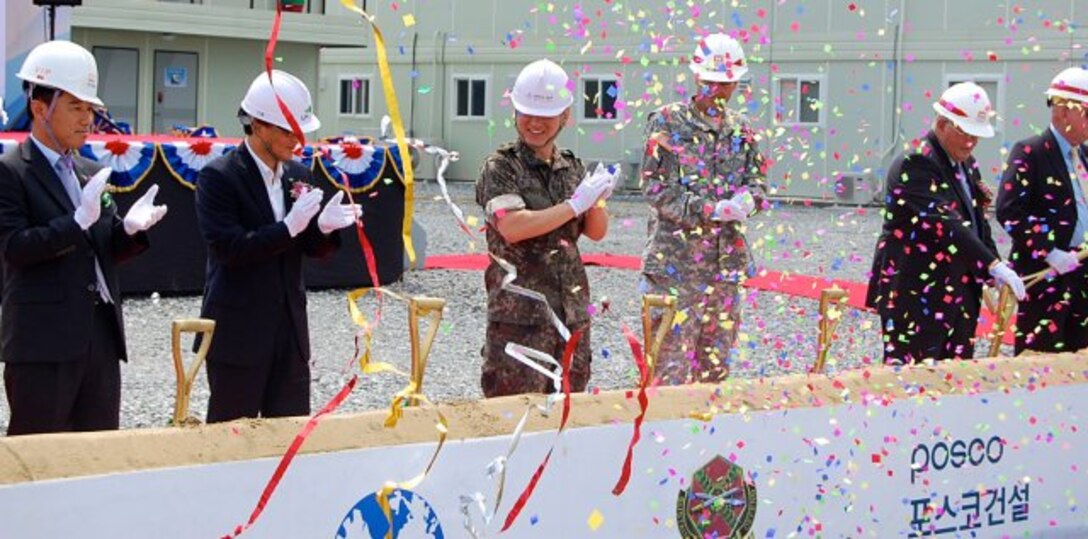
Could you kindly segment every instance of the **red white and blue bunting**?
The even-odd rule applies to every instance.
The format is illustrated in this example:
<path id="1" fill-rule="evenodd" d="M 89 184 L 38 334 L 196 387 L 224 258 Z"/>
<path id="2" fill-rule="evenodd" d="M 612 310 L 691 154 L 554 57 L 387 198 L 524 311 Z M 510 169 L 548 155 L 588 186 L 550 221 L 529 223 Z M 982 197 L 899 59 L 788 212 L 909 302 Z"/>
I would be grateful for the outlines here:
<path id="1" fill-rule="evenodd" d="M 167 142 L 159 144 L 160 151 L 170 173 L 181 183 L 187 187 L 195 190 L 196 181 L 201 169 L 213 160 L 227 153 L 237 146 L 233 143 L 215 142 L 213 138 L 206 140 Z"/>
<path id="2" fill-rule="evenodd" d="M 342 178 L 346 178 L 353 194 L 364 193 L 375 186 L 387 161 L 387 156 L 385 148 L 359 142 L 346 141 L 341 144 L 322 146 L 321 158 L 316 161 L 317 170 L 325 175 L 328 180 L 338 186 L 342 187 L 344 182 Z"/>
<path id="3" fill-rule="evenodd" d="M 81 155 L 113 169 L 109 183 L 113 185 L 119 193 L 134 190 L 150 171 L 155 160 L 156 144 L 137 141 L 116 139 L 107 141 L 103 140 L 87 141 L 80 150 Z"/>

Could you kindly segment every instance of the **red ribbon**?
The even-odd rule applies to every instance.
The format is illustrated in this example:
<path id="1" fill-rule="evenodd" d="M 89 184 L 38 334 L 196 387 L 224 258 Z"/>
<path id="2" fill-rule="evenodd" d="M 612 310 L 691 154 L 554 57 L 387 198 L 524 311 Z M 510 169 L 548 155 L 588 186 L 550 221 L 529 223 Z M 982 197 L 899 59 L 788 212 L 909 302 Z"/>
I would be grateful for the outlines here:
<path id="1" fill-rule="evenodd" d="M 638 400 L 640 407 L 640 412 L 634 422 L 633 432 L 619 479 L 611 492 L 618 497 L 625 491 L 630 478 L 634 449 L 641 437 L 641 428 L 648 406 L 648 398 L 646 392 L 647 386 L 651 377 L 649 368 L 644 358 L 638 339 L 626 324 L 621 322 L 621 327 L 632 351 L 633 356 L 638 369 L 640 378 Z"/>
<path id="2" fill-rule="evenodd" d="M 954 104 L 944 99 L 940 99 L 939 104 L 944 108 L 955 115 L 964 118 L 968 118 L 968 114 Z"/>
<path id="3" fill-rule="evenodd" d="M 277 0 L 276 5 L 276 12 L 274 18 L 273 25 L 265 53 L 265 67 L 267 75 L 279 108 L 290 126 L 292 131 L 296 137 L 300 146 L 305 148 L 306 144 L 305 136 L 301 128 L 296 119 L 285 103 L 280 97 L 273 84 L 272 74 L 274 54 L 275 47 L 277 42 L 281 24 L 282 12 L 282 2 Z"/>
<path id="4" fill-rule="evenodd" d="M 352 391 L 359 377 L 355 374 L 341 389 L 320 411 L 309 419 L 303 428 L 296 436 L 292 443 L 283 456 L 278 466 L 265 488 L 257 504 L 246 523 L 235 528 L 232 534 L 225 535 L 222 539 L 231 539 L 239 536 L 253 525 L 261 514 L 277 488 L 280 481 L 304 442 L 315 428 L 322 417 L 336 410 Z"/>
<path id="5" fill-rule="evenodd" d="M 563 371 L 562 382 L 562 388 L 564 395 L 563 410 L 558 431 L 560 435 L 564 430 L 568 420 L 571 406 L 570 371 L 573 355 L 583 333 L 585 329 L 579 329 L 573 333 L 565 348 L 562 364 Z M 549 462 L 555 447 L 554 442 L 553 445 L 531 478 L 528 484 L 510 511 L 507 515 L 501 532 L 504 532 L 512 526 L 532 495 Z"/>

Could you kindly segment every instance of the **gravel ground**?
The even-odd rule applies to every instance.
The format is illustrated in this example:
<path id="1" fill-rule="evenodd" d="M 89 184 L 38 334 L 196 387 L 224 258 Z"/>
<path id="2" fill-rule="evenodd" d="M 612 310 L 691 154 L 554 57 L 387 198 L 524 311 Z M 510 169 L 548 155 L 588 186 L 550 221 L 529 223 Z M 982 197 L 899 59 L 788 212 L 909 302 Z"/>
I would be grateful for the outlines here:
<path id="1" fill-rule="evenodd" d="M 876 208 L 826 207 L 781 203 L 750 221 L 749 235 L 760 268 L 857 281 L 865 281 L 880 220 Z M 389 287 L 398 293 L 446 298 L 447 305 L 425 378 L 425 393 L 435 401 L 448 403 L 480 398 L 479 377 L 485 318 L 482 271 L 408 271 L 401 282 Z M 166 426 L 172 416 L 175 386 L 170 347 L 170 321 L 199 316 L 199 296 L 166 298 L 128 297 L 124 305 L 130 361 L 123 367 L 121 428 Z M 804 372 L 815 357 L 818 305 L 816 301 L 751 290 L 745 299 L 739 357 L 734 358 L 733 376 L 757 377 Z M 611 311 L 594 319 L 593 340 L 594 359 L 591 391 L 632 387 L 636 381 L 633 361 L 619 326 L 621 321 L 637 331 L 641 329 L 636 271 L 592 267 L 588 269 L 593 302 L 610 299 Z M 345 290 L 311 291 L 309 299 L 313 365 L 313 407 L 318 409 L 339 389 L 351 373 L 355 329 L 346 311 Z M 433 182 L 417 186 L 417 220 L 428 233 L 428 254 L 455 254 L 486 251 L 482 238 L 476 244 L 456 227 Z M 645 244 L 647 207 L 635 194 L 618 194 L 608 203 L 613 219 L 608 237 L 599 243 L 582 239 L 582 251 L 640 255 Z M 838 371 L 880 361 L 879 322 L 874 315 L 850 309 L 840 324 L 829 370 Z M 409 364 L 407 313 L 401 303 L 387 299 L 374 343 L 375 359 L 394 363 L 407 372 Z M 357 411 L 387 406 L 393 394 L 404 386 L 406 380 L 389 373 L 363 378 L 340 411 Z M 481 216 L 468 184 L 451 185 L 454 200 L 470 215 Z M 203 419 L 208 397 L 206 380 L 202 376 L 194 386 L 191 414 Z M 5 431 L 8 418 L 7 401 L 0 386 L 0 431 Z M 1007 252 L 1008 238 L 1000 237 L 998 247 Z M 372 311 L 377 302 L 371 297 L 365 303 Z M 980 343 L 978 349 L 985 350 L 989 343 Z"/>

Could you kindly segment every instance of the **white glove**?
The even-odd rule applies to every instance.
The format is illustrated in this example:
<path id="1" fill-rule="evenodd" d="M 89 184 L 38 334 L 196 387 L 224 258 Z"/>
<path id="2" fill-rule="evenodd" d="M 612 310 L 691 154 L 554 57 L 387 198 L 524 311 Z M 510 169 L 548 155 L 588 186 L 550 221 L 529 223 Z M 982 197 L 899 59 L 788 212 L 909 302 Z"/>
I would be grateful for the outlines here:
<path id="1" fill-rule="evenodd" d="M 354 224 L 358 218 L 362 215 L 362 210 L 360 204 L 340 204 L 344 196 L 344 191 L 338 190 L 328 202 L 318 217 L 318 224 L 320 229 L 323 234 L 327 234 Z"/>
<path id="2" fill-rule="evenodd" d="M 106 167 L 97 172 L 86 185 L 83 186 L 81 193 L 81 202 L 79 207 L 75 211 L 74 218 L 81 229 L 86 230 L 94 223 L 98 220 L 101 214 L 101 199 L 109 177 L 112 172 L 112 168 Z"/>
<path id="3" fill-rule="evenodd" d="M 314 188 L 305 193 L 297 199 L 283 221 L 287 227 L 291 237 L 295 237 L 302 232 L 317 213 L 321 207 L 321 202 L 323 195 L 322 189 Z"/>
<path id="4" fill-rule="evenodd" d="M 599 162 L 592 176 L 602 182 L 606 182 L 606 188 L 599 198 L 599 200 L 605 200 L 609 199 L 615 189 L 619 187 L 623 180 L 620 166 L 618 164 L 606 166 L 603 163 Z"/>
<path id="5" fill-rule="evenodd" d="M 1058 249 L 1052 249 L 1045 259 L 1048 264 L 1060 275 L 1068 273 L 1076 269 L 1081 264 L 1077 256 L 1070 252 Z"/>
<path id="6" fill-rule="evenodd" d="M 755 205 L 753 197 L 747 192 L 743 192 L 730 199 L 719 201 L 716 205 L 712 219 L 724 222 L 734 221 L 742 223 L 746 222 Z"/>
<path id="7" fill-rule="evenodd" d="M 168 209 L 166 205 L 154 206 L 154 200 L 159 190 L 159 185 L 154 185 L 147 190 L 129 210 L 124 218 L 124 227 L 127 234 L 131 236 L 139 232 L 146 231 L 159 222 L 165 215 Z"/>
<path id="8" fill-rule="evenodd" d="M 1026 297 L 1026 289 L 1021 277 L 1004 262 L 1000 262 L 992 267 L 989 271 L 999 286 L 1006 285 L 1010 287 L 1018 300 L 1023 301 Z"/>
<path id="9" fill-rule="evenodd" d="M 577 187 L 572 197 L 566 202 L 571 206 L 574 211 L 576 216 L 580 216 L 594 206 L 610 184 L 611 176 L 606 170 L 602 173 L 587 173 L 585 177 Z"/>

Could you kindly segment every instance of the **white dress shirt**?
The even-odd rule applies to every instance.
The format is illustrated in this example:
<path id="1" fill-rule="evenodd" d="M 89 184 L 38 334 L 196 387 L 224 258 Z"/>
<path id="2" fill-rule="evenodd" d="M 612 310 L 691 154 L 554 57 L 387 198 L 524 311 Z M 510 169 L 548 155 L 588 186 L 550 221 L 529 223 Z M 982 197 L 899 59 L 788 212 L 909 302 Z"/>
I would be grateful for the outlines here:
<path id="1" fill-rule="evenodd" d="M 282 183 L 283 169 L 282 163 L 277 162 L 275 172 L 271 169 L 253 152 L 251 148 L 247 148 L 254 159 L 260 172 L 265 185 L 266 189 L 276 221 L 283 221 L 285 214 L 285 207 Z"/>

